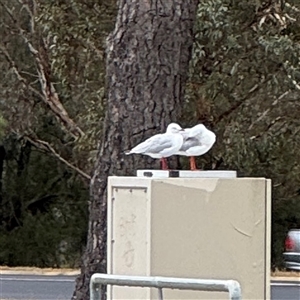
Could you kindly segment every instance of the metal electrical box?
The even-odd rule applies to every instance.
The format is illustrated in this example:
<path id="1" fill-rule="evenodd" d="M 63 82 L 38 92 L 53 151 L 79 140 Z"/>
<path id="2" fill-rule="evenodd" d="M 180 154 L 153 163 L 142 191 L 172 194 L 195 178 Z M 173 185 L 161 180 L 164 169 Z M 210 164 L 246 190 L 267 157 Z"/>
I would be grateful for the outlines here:
<path id="1" fill-rule="evenodd" d="M 108 177 L 108 263 L 107 268 L 108 274 L 181 277 L 205 279 L 235 279 L 241 284 L 243 299 L 270 299 L 270 241 L 271 207 L 271 181 L 264 178 L 170 178 Z M 157 290 L 145 288 L 119 287 L 114 286 L 108 289 L 108 299 L 157 299 Z M 229 299 L 225 293 L 169 290 L 164 290 L 164 299 Z"/>

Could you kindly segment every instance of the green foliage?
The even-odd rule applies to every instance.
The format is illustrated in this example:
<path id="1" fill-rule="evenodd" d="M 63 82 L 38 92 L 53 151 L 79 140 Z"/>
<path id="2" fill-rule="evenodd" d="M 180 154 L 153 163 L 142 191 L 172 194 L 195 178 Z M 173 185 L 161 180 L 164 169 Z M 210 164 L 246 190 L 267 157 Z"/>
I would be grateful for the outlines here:
<path id="1" fill-rule="evenodd" d="M 67 1 L 52 0 L 48 1 L 41 0 L 33 2 L 2 0 L 0 7 L 1 20 L 0 45 L 0 111 L 6 121 L 6 134 L 4 138 L 5 158 L 1 157 L 0 162 L 4 163 L 0 173 L 2 177 L 0 204 L 0 263 L 15 265 L 20 264 L 46 266 L 76 265 L 85 240 L 87 220 L 88 186 L 70 169 L 47 153 L 28 142 L 24 136 L 28 136 L 48 142 L 58 154 L 69 163 L 90 175 L 93 166 L 105 108 L 104 94 L 105 78 L 105 38 L 113 28 L 115 12 L 115 0 L 96 3 L 92 0 L 84 1 L 77 0 Z M 44 61 L 47 76 L 55 88 L 60 102 L 77 125 L 86 133 L 82 138 L 76 140 L 63 128 L 45 102 L 43 87 L 36 57 L 31 48 L 38 50 L 38 58 Z M 0 119 L 0 138 L 2 133 L 2 119 Z"/>
<path id="2" fill-rule="evenodd" d="M 65 220 L 59 220 L 58 216 L 63 214 L 58 210 L 54 212 L 52 211 L 45 214 L 38 213 L 37 215 L 26 214 L 21 226 L 17 227 L 10 232 L 5 232 L 0 235 L 0 263 L 9 266 L 27 266 L 50 267 L 78 267 L 80 262 L 80 256 L 84 241 L 82 238 L 85 226 L 84 222 L 78 222 L 68 215 L 60 216 Z M 77 230 L 70 230 L 73 225 Z M 77 215 L 77 220 L 81 221 Z"/>
<path id="3" fill-rule="evenodd" d="M 3 185 L 1 193 L 1 201 L 0 252 L 0 264 L 15 265 L 56 266 L 78 266 L 81 251 L 85 241 L 87 222 L 87 206 L 88 190 L 79 179 L 67 170 L 65 166 L 53 159 L 38 152 L 28 143 L 23 143 L 11 136 L 4 143 L 6 151 L 5 167 L 2 176 Z"/>
<path id="4" fill-rule="evenodd" d="M 271 178 L 273 183 L 273 226 L 272 255 L 273 266 L 281 264 L 285 233 L 290 227 L 300 226 L 299 191 L 300 172 L 299 167 L 300 155 L 298 150 L 300 145 L 298 112 L 299 108 L 299 67 L 300 61 L 299 34 L 300 6 L 299 2 L 277 1 L 264 2 L 260 1 L 203 0 L 199 6 L 195 29 L 196 33 L 186 100 L 186 119 L 192 122 L 200 121 L 207 124 L 217 132 L 217 144 L 209 155 L 204 157 L 202 164 L 209 168 L 236 169 L 246 176 L 260 176 Z"/>
<path id="5" fill-rule="evenodd" d="M 48 75 L 56 90 L 60 101 L 73 121 L 82 129 L 85 134 L 81 139 L 74 140 L 70 134 L 65 132 L 62 138 L 71 147 L 73 152 L 70 162 L 89 174 L 94 162 L 96 151 L 97 141 L 99 137 L 105 108 L 104 94 L 105 78 L 105 64 L 104 55 L 106 43 L 105 39 L 114 26 L 115 1 L 111 0 L 104 3 L 95 3 L 95 1 L 83 1 L 78 0 L 68 1 L 38 1 L 36 5 L 27 5 L 17 1 L 3 0 L 0 12 L 4 16 L 0 23 L 1 27 L 5 29 L 0 33 L 0 38 L 3 42 L 0 46 L 0 65 L 3 71 L 0 75 L 0 98 L 6 101 L 0 101 L 0 109 L 8 123 L 8 131 L 17 132 L 21 135 L 28 134 L 35 136 L 43 117 L 47 115 L 58 129 L 62 127 L 54 115 L 39 97 L 38 93 L 43 97 L 44 93 L 40 80 L 36 59 L 30 50 L 29 42 L 46 62 Z M 60 144 L 55 138 L 50 140 L 57 151 L 61 150 Z M 29 87 L 33 88 L 38 92 L 33 92 Z"/>
<path id="6" fill-rule="evenodd" d="M 40 1 L 39 18 L 39 24 L 41 30 L 50 42 L 48 52 L 51 65 L 57 88 L 67 110 L 81 128 L 82 128 L 86 135 L 74 145 L 74 157 L 79 167 L 89 173 L 94 163 L 96 144 L 100 134 L 101 122 L 103 120 L 105 108 L 104 97 L 105 75 L 105 62 L 104 58 L 105 46 L 105 39 L 109 32 L 113 29 L 115 10 L 115 1 L 107 1 L 104 3 L 95 3 L 95 1 L 86 1 L 75 0 L 71 1 Z"/>

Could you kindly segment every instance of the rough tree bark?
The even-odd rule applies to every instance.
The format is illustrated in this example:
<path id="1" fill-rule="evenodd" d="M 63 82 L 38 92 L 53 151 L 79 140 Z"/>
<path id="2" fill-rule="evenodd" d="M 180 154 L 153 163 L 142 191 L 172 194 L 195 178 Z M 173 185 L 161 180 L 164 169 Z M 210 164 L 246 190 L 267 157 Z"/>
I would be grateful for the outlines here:
<path id="1" fill-rule="evenodd" d="M 199 0 L 130 0 L 118 0 L 118 13 L 114 32 L 109 36 L 107 46 L 107 112 L 95 170 L 91 180 L 90 195 L 88 240 L 82 263 L 81 274 L 78 278 L 73 298 L 77 300 L 89 299 L 89 283 L 90 277 L 94 272 L 106 273 L 106 199 L 107 179 L 108 175 L 133 175 L 136 168 L 159 167 L 158 163 L 149 158 L 137 156 L 124 157 L 124 151 L 154 134 L 165 130 L 168 123 L 178 120 L 181 114 L 184 91 L 184 86 L 187 76 L 193 37 L 193 25 Z"/>
<path id="2" fill-rule="evenodd" d="M 2 189 L 3 185 L 2 181 L 3 177 L 4 167 L 4 161 L 6 156 L 6 152 L 4 146 L 2 145 L 0 145 L 0 215 L 1 213 L 3 202 L 3 193 Z"/>

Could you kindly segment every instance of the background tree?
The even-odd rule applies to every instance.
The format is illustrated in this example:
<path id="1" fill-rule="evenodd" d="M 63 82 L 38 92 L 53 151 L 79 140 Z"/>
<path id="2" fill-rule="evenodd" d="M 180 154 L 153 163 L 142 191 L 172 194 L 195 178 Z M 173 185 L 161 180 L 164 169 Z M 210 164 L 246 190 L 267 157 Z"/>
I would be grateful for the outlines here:
<path id="1" fill-rule="evenodd" d="M 17 264 L 26 265 L 49 266 L 78 265 L 78 258 L 85 243 L 84 233 L 87 225 L 87 205 L 88 185 L 96 154 L 96 140 L 99 134 L 103 117 L 104 93 L 104 64 L 103 55 L 104 49 L 102 40 L 113 27 L 115 1 L 109 1 L 98 4 L 93 1 L 22 1 L 0 0 L 1 21 L 0 56 L 1 73 L 0 78 L 0 110 L 6 125 L 1 147 L 3 149 L 1 175 L 2 181 L 0 208 L 1 219 L 0 234 L 0 263 L 12 265 Z M 70 254 L 61 261 L 56 258 L 61 249 Z M 16 248 L 21 239 L 27 255 L 26 257 Z M 38 248 L 39 257 L 35 255 L 34 248 Z M 27 236 L 31 236 L 31 242 L 27 241 Z"/>
<path id="2" fill-rule="evenodd" d="M 183 104 L 184 86 L 187 76 L 193 37 L 193 23 L 196 15 L 197 1 L 192 0 L 156 1 L 147 2 L 140 0 L 130 1 L 120 0 L 118 4 L 118 13 L 115 28 L 108 39 L 107 50 L 107 107 L 103 133 L 95 170 L 91 182 L 91 198 L 87 247 L 83 259 L 81 275 L 78 279 L 73 299 L 89 299 L 89 281 L 92 274 L 96 272 L 106 272 L 106 208 L 107 176 L 112 175 L 134 175 L 135 170 L 139 167 L 153 166 L 153 160 L 142 157 L 138 158 L 124 157 L 124 150 L 129 149 L 149 136 L 166 129 L 167 124 L 180 118 Z"/>
<path id="3" fill-rule="evenodd" d="M 167 122 L 180 119 L 182 125 L 189 126 L 197 122 L 204 122 L 217 133 L 217 143 L 207 155 L 198 159 L 199 167 L 211 169 L 235 169 L 245 176 L 264 176 L 273 179 L 272 255 L 273 267 L 281 267 L 284 236 L 289 228 L 300 226 L 299 171 L 299 80 L 299 29 L 300 3 L 295 0 L 282 1 L 278 0 L 260 1 L 202 0 L 197 10 L 194 27 L 193 48 L 185 97 L 182 98 L 186 59 L 180 60 L 177 52 L 181 39 L 169 48 L 170 40 L 162 38 L 167 30 L 169 39 L 180 34 L 167 25 L 169 4 L 161 4 L 156 8 L 142 6 L 143 15 L 132 13 L 142 23 L 136 32 L 134 21 L 126 16 L 139 1 L 126 6 L 122 15 L 129 22 L 119 36 L 109 36 L 109 43 L 113 48 L 105 56 L 106 37 L 114 28 L 117 13 L 115 0 L 100 1 L 94 0 L 0 0 L 0 65 L 2 71 L 0 77 L 0 263 L 45 266 L 78 265 L 78 258 L 86 240 L 88 189 L 97 154 L 97 143 L 101 144 L 96 173 L 92 181 L 92 195 L 96 195 L 91 208 L 102 201 L 96 189 L 105 194 L 106 174 L 132 174 L 133 168 L 150 165 L 153 161 L 149 158 L 122 157 L 121 153 L 150 135 L 164 129 Z M 96 271 L 105 270 L 105 243 L 101 244 L 89 257 L 92 245 L 90 236 L 87 251 L 84 257 L 83 274 L 91 272 L 94 261 Z M 105 229 L 105 218 L 101 219 L 106 205 L 91 212 L 90 232 Z M 177 75 L 168 65 L 173 57 L 183 71 Z M 132 134 L 122 127 L 130 118 L 135 129 Z M 112 81 L 107 82 L 108 94 L 104 93 L 106 76 L 122 83 L 115 87 Z M 161 98 L 158 90 L 170 91 L 169 95 L 176 95 L 173 102 L 164 94 Z M 113 59 L 120 70 L 105 69 L 106 62 L 110 65 Z M 87 283 L 81 277 L 77 288 L 83 293 Z M 18 249 L 21 240 L 27 254 L 26 258 Z M 154 53 L 149 64 L 143 53 Z M 107 107 L 106 128 L 101 128 Z M 160 24 L 157 30 L 148 18 Z M 180 6 L 184 14 L 188 13 L 188 7 Z M 121 11 L 115 28 L 121 25 Z M 100 237 L 104 243 L 105 230 Z M 143 128 L 139 118 L 144 118 Z M 127 84 L 136 87 L 126 89 Z M 172 83 L 169 78 L 176 76 Z M 136 114 L 138 121 L 131 117 Z M 114 119 L 118 111 L 119 119 Z M 182 167 L 187 162 L 183 158 Z M 143 104 L 150 99 L 148 106 Z"/>
<path id="4" fill-rule="evenodd" d="M 299 201 L 299 137 L 298 133 L 299 91 L 299 15 L 300 9 L 298 1 L 258 1 L 254 4 L 247 1 L 222 1 L 202 1 L 197 13 L 193 55 L 190 67 L 190 77 L 185 102 L 183 124 L 189 125 L 198 121 L 206 123 L 217 131 L 218 141 L 211 154 L 201 158 L 202 166 L 209 168 L 236 169 L 246 176 L 265 176 L 273 179 L 273 205 L 272 260 L 273 266 L 281 267 L 284 236 L 289 228 L 300 226 Z"/>
<path id="5" fill-rule="evenodd" d="M 300 169 L 299 164 L 300 158 L 298 149 L 300 145 L 299 126 L 299 59 L 300 5 L 298 1 L 242 1 L 220 0 L 213 1 L 203 0 L 198 8 L 194 45 L 186 101 L 186 120 L 193 123 L 197 120 L 213 127 L 217 134 L 217 144 L 202 162 L 208 168 L 235 169 L 245 176 L 260 176 L 271 178 L 273 183 L 272 196 L 273 203 L 272 232 L 272 267 L 281 267 L 285 233 L 290 228 L 300 226 L 300 206 L 299 189 Z"/>

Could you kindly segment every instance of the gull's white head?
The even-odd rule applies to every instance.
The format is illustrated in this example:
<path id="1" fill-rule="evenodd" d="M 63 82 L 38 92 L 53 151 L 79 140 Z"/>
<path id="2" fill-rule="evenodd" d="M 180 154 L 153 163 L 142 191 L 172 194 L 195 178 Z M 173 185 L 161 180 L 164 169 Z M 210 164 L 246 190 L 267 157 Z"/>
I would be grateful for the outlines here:
<path id="1" fill-rule="evenodd" d="M 207 130 L 208 129 L 204 126 L 206 125 L 200 124 L 196 125 L 192 128 L 199 132 L 203 132 Z"/>
<path id="2" fill-rule="evenodd" d="M 195 126 L 191 128 L 190 127 L 189 133 L 189 137 L 192 137 L 198 135 L 202 136 L 203 135 L 208 131 L 206 127 L 202 124 L 199 124 Z"/>
<path id="3" fill-rule="evenodd" d="M 179 133 L 183 131 L 185 130 L 181 128 L 181 126 L 176 123 L 170 123 L 167 128 L 166 133 Z"/>

